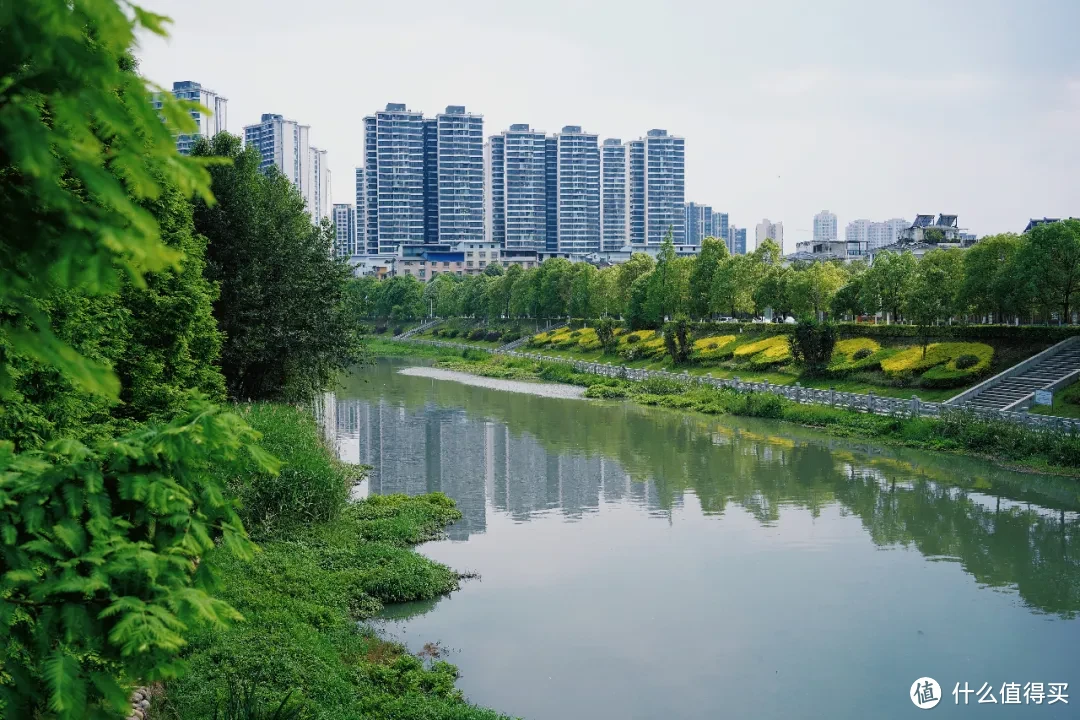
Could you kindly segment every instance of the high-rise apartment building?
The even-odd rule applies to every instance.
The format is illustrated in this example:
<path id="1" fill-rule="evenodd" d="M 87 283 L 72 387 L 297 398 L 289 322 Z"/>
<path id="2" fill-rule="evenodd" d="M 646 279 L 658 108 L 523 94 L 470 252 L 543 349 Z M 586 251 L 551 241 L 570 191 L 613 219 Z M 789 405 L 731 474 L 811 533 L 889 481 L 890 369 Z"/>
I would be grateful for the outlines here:
<path id="1" fill-rule="evenodd" d="M 639 140 L 628 143 L 628 156 L 629 160 L 628 177 L 628 217 L 629 239 L 632 246 L 643 247 L 646 243 L 646 180 L 645 143 Z"/>
<path id="2" fill-rule="evenodd" d="M 364 119 L 365 143 L 365 230 L 369 252 L 374 248 L 377 254 L 394 254 L 401 243 L 421 243 L 425 241 L 426 214 L 425 209 L 425 127 L 421 112 L 408 110 L 404 104 L 388 103 L 386 109 Z M 428 187 L 428 206 L 433 193 Z"/>
<path id="3" fill-rule="evenodd" d="M 179 99 L 196 102 L 210 112 L 199 109 L 191 110 L 191 115 L 198 127 L 193 134 L 181 134 L 177 136 L 177 148 L 180 154 L 188 155 L 197 138 L 201 136 L 211 138 L 218 133 L 227 131 L 227 99 L 193 81 L 178 81 L 173 83 L 173 95 Z M 163 103 L 160 98 L 155 96 L 153 106 L 160 111 Z"/>
<path id="4" fill-rule="evenodd" d="M 836 241 L 838 239 L 837 216 L 826 209 L 814 216 L 813 233 L 813 240 L 815 243 Z"/>
<path id="5" fill-rule="evenodd" d="M 558 253 L 584 253 L 600 251 L 600 155 L 597 135 L 584 132 L 580 126 L 566 126 L 555 136 L 557 144 L 557 213 Z"/>
<path id="6" fill-rule="evenodd" d="M 264 113 L 259 123 L 243 127 L 245 144 L 256 148 L 261 157 L 260 169 L 266 172 L 271 166 L 277 167 L 280 172 L 304 194 L 305 186 L 310 184 L 311 172 L 311 148 L 309 142 L 309 127 L 284 118 L 279 114 Z"/>
<path id="7" fill-rule="evenodd" d="M 713 215 L 712 236 L 727 242 L 729 233 L 729 218 L 728 213 L 715 212 Z"/>
<path id="8" fill-rule="evenodd" d="M 364 119 L 365 145 L 363 176 L 363 230 L 368 254 L 394 254 L 402 243 L 452 243 L 466 241 L 482 242 L 485 238 L 485 164 L 482 116 L 467 113 L 464 106 L 448 106 L 444 113 L 425 119 L 421 112 L 409 110 L 403 103 L 389 103 L 386 109 Z"/>
<path id="9" fill-rule="evenodd" d="M 364 167 L 355 167 L 355 195 L 354 218 L 354 229 L 355 235 L 354 246 L 356 249 L 356 254 L 372 254 L 377 251 L 377 247 L 374 252 L 367 247 L 363 219 L 363 209 L 365 206 Z"/>
<path id="10" fill-rule="evenodd" d="M 783 252 L 783 226 L 782 222 L 773 223 L 766 218 L 762 222 L 757 225 L 755 231 L 755 247 L 759 247 L 765 239 L 770 239 L 774 240 Z"/>
<path id="11" fill-rule="evenodd" d="M 631 241 L 636 244 L 659 245 L 670 231 L 676 244 L 684 244 L 685 237 L 685 139 L 669 135 L 664 129 L 652 129 L 643 138 L 630 143 L 630 215 Z"/>
<path id="12" fill-rule="evenodd" d="M 327 159 L 327 151 L 314 147 L 310 147 L 311 159 L 310 165 L 311 171 L 311 180 L 304 197 L 313 220 L 317 224 L 324 218 L 329 218 L 332 205 L 331 186 L 331 174 Z"/>
<path id="13" fill-rule="evenodd" d="M 262 114 L 260 123 L 243 127 L 245 144 L 256 148 L 261 156 L 260 169 L 266 171 L 273 165 L 299 190 L 314 223 L 329 217 L 332 203 L 330 192 L 330 173 L 326 151 L 311 146 L 309 140 L 309 126 L 285 119 L 281 114 Z"/>
<path id="14" fill-rule="evenodd" d="M 870 222 L 867 237 L 867 251 L 869 252 L 896 242 L 902 232 L 912 224 L 901 218 L 895 218 L 882 222 Z"/>
<path id="15" fill-rule="evenodd" d="M 545 251 L 547 247 L 547 139 L 544 133 L 531 129 L 528 124 L 513 124 L 507 131 L 489 138 L 487 145 L 490 231 L 488 239 L 501 244 L 508 251 Z"/>
<path id="16" fill-rule="evenodd" d="M 335 230 L 335 254 L 340 257 L 349 257 L 353 255 L 361 254 L 357 245 L 356 222 L 355 207 L 351 204 L 334 204 L 332 213 Z"/>
<path id="17" fill-rule="evenodd" d="M 739 228 L 731 226 L 725 235 L 729 252 L 732 255 L 739 255 L 746 254 L 746 228 Z"/>
<path id="18" fill-rule="evenodd" d="M 700 245 L 704 238 L 715 236 L 713 225 L 713 212 L 711 206 L 691 202 L 685 204 L 685 243 L 692 245 Z"/>
<path id="19" fill-rule="evenodd" d="M 607 253 L 620 250 L 629 243 L 629 218 L 628 213 L 629 195 L 628 172 L 628 148 L 620 139 L 610 138 L 604 140 L 601 149 L 602 196 L 601 201 L 601 249 Z"/>
<path id="20" fill-rule="evenodd" d="M 846 249 L 848 256 L 858 256 L 865 255 L 868 249 L 869 236 L 869 232 L 871 221 L 864 219 L 857 219 L 848 223 L 845 229 L 845 237 Z"/>
<path id="21" fill-rule="evenodd" d="M 423 123 L 424 163 L 424 188 L 423 192 L 424 214 L 424 243 L 439 243 L 439 169 L 438 124 L 437 118 L 424 118 Z"/>
<path id="22" fill-rule="evenodd" d="M 484 157 L 483 116 L 466 113 L 465 106 L 448 106 L 445 112 L 436 116 L 437 192 L 437 243 L 479 242 L 484 240 Z"/>
<path id="23" fill-rule="evenodd" d="M 559 168 L 558 141 L 556 136 L 548 136 L 545 141 L 546 232 L 545 236 L 546 252 L 557 252 L 559 248 L 558 239 L 558 207 L 559 203 L 558 190 L 558 174 Z"/>

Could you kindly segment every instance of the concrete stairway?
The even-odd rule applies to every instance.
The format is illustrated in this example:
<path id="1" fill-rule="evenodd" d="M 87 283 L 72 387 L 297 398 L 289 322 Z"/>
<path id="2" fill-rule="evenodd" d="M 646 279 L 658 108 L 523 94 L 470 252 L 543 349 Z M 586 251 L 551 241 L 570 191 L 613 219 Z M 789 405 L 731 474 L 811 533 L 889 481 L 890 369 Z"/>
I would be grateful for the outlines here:
<path id="1" fill-rule="evenodd" d="M 399 335 L 393 337 L 394 340 L 405 340 L 417 333 L 422 332 L 442 322 L 442 318 L 437 318 L 428 321 L 418 326 L 408 330 Z"/>
<path id="2" fill-rule="evenodd" d="M 953 398 L 947 404 L 976 409 L 999 410 L 1020 410 L 1031 406 L 1034 392 L 1041 389 L 1055 389 L 1069 384 L 1070 376 L 1080 371 L 1080 344 L 1072 338 L 1038 355 L 962 394 L 971 396 Z"/>

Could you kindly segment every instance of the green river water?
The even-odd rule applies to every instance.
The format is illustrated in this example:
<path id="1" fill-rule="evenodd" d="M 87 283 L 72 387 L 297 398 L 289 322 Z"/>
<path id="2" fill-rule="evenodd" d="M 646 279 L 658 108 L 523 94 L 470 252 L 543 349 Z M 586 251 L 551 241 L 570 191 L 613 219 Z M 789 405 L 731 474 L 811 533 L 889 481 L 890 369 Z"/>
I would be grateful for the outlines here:
<path id="1" fill-rule="evenodd" d="M 585 718 L 867 718 L 946 717 L 1080 717 L 1080 484 L 1075 480 L 1010 473 L 980 461 L 837 439 L 780 423 L 700 416 L 607 402 L 509 392 L 496 380 L 462 382 L 399 373 L 408 362 L 382 360 L 350 377 L 327 410 L 342 458 L 374 467 L 359 493 L 447 493 L 465 514 L 444 540 L 424 545 L 420 551 L 459 570 L 481 574 L 438 602 L 394 607 L 382 621 L 385 631 L 415 650 L 434 642 L 462 672 L 459 687 L 475 703 L 534 720 Z M 923 676 L 940 683 L 940 703 L 928 711 L 914 704 L 910 686 Z"/>

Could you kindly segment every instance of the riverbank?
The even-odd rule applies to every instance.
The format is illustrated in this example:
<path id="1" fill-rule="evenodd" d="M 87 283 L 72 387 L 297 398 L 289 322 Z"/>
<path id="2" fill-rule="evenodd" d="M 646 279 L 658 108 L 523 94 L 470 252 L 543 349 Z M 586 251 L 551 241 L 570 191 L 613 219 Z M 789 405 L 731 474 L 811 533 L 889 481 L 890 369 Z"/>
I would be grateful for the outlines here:
<path id="1" fill-rule="evenodd" d="M 244 618 L 229 627 L 202 627 L 191 632 L 184 658 L 189 670 L 180 678 L 167 683 L 162 697 L 156 698 L 149 717 L 189 720 L 217 717 L 217 710 L 249 689 L 267 714 L 285 700 L 313 720 L 348 717 L 414 719 L 494 720 L 502 715 L 468 704 L 455 687 L 456 667 L 439 659 L 440 649 L 433 645 L 423 658 L 409 654 L 403 646 L 380 639 L 363 621 L 373 617 L 385 604 L 435 598 L 458 588 L 462 575 L 417 553 L 413 546 L 440 537 L 444 528 L 461 517 L 452 500 L 439 493 L 415 497 L 399 495 L 374 496 L 357 503 L 347 503 L 348 491 L 361 474 L 355 466 L 343 465 L 323 446 L 315 420 L 305 411 L 289 406 L 262 404 L 240 408 L 245 419 L 263 434 L 262 445 L 285 463 L 278 477 L 252 472 L 229 480 L 244 503 L 243 516 L 260 550 L 250 562 L 219 550 L 206 554 L 201 567 L 216 577 L 215 597 L 232 605 Z"/>
<path id="2" fill-rule="evenodd" d="M 819 429 L 843 437 L 855 437 L 920 449 L 971 454 L 1014 469 L 1080 476 L 1080 437 L 1055 430 L 1036 431 L 1005 421 L 984 419 L 960 410 L 940 418 L 904 418 L 869 414 L 820 405 L 801 404 L 773 394 L 746 393 L 670 380 L 631 381 L 582 373 L 565 364 L 491 355 L 480 351 L 464 351 L 402 342 L 378 341 L 368 345 L 373 355 L 435 357 L 438 367 L 490 377 L 519 380 L 542 380 L 585 386 L 585 397 L 599 399 L 624 399 L 647 405 L 712 414 L 777 419 Z"/>

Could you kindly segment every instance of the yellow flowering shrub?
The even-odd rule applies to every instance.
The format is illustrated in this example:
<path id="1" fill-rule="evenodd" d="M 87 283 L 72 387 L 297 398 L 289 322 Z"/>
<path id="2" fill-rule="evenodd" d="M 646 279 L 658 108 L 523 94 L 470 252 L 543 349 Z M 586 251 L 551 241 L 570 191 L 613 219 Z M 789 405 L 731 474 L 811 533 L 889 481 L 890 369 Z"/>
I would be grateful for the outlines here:
<path id="1" fill-rule="evenodd" d="M 967 384 L 979 377 L 989 373 L 993 357 L 993 348 L 987 345 L 979 343 L 948 343 L 953 346 L 949 352 L 950 357 L 947 361 L 929 369 L 921 375 L 920 383 L 925 387 L 955 387 Z M 966 357 L 970 363 L 973 357 L 975 362 L 965 367 L 958 366 L 957 361 Z"/>
<path id="2" fill-rule="evenodd" d="M 924 356 L 922 346 L 913 346 L 882 360 L 881 367 L 886 374 L 897 375 L 922 373 L 938 366 L 947 366 L 942 369 L 952 372 L 961 372 L 968 376 L 976 375 L 989 369 L 993 356 L 993 348 L 983 343 L 933 343 L 928 345 Z M 955 360 L 964 355 L 973 355 L 979 359 L 975 366 L 959 371 L 955 366 Z"/>
<path id="3" fill-rule="evenodd" d="M 787 335 L 775 335 L 736 347 L 733 352 L 734 360 L 739 361 L 748 361 L 751 365 L 760 366 L 774 365 L 789 361 L 791 357 L 788 339 Z"/>
<path id="4" fill-rule="evenodd" d="M 619 343 L 622 345 L 631 344 L 626 341 L 632 335 L 638 336 L 639 342 L 645 342 L 654 338 L 658 333 L 654 330 L 648 329 L 646 330 L 640 330 L 628 331 L 620 337 Z"/>
<path id="5" fill-rule="evenodd" d="M 699 361 L 712 361 L 724 359 L 731 356 L 736 338 L 735 334 L 734 335 L 712 336 L 697 339 L 692 345 L 691 359 Z"/>
<path id="6" fill-rule="evenodd" d="M 889 350 L 883 350 L 878 342 L 870 338 L 863 337 L 841 340 L 836 343 L 828 370 L 833 373 L 844 373 L 857 370 L 874 370 L 879 368 L 882 359 L 891 354 Z M 860 353 L 864 356 L 856 359 L 855 355 Z"/>
<path id="7" fill-rule="evenodd" d="M 833 358 L 843 357 L 850 360 L 854 354 L 861 350 L 867 349 L 872 353 L 877 352 L 881 346 L 872 338 L 852 338 L 839 341 L 835 345 L 833 353 Z"/>

